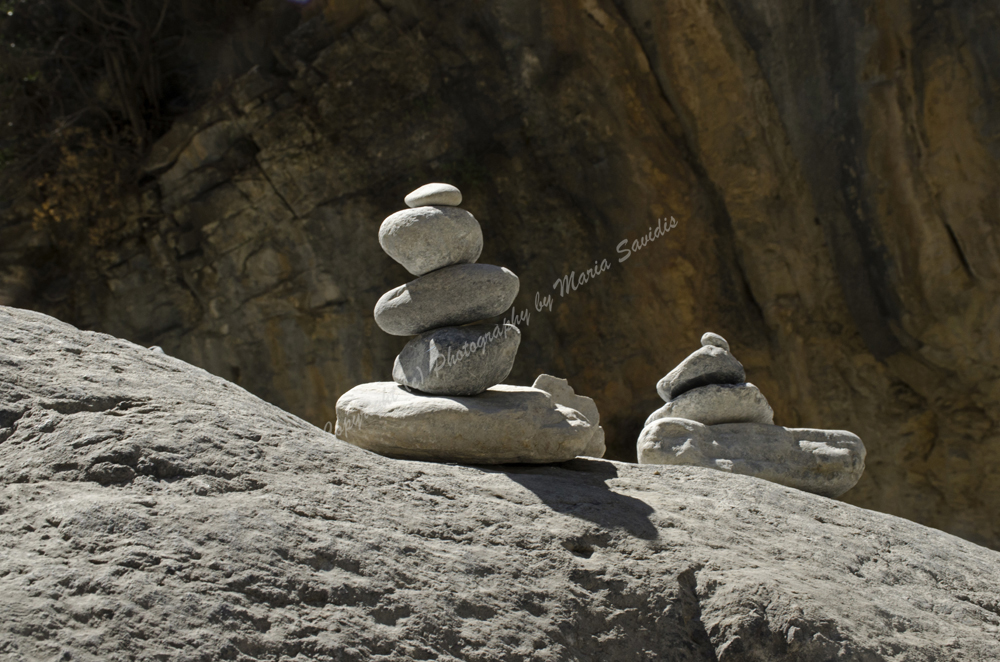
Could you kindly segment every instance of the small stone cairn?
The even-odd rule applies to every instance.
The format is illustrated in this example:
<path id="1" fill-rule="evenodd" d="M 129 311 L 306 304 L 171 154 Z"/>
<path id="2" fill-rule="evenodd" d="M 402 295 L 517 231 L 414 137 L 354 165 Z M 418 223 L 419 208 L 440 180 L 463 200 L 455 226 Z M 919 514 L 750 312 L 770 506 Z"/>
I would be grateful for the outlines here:
<path id="1" fill-rule="evenodd" d="M 501 382 L 509 375 L 520 343 L 520 331 L 512 324 L 469 324 L 501 314 L 511 306 L 519 290 L 519 278 L 506 268 L 476 263 L 482 251 L 483 237 L 480 225 L 471 213 L 459 208 L 462 197 L 457 188 L 443 184 L 429 184 L 409 194 L 405 200 L 409 208 L 386 218 L 379 231 L 380 244 L 387 254 L 418 278 L 385 293 L 375 306 L 375 321 L 383 331 L 393 335 L 415 335 L 394 361 L 393 378 L 398 384 L 430 394 L 460 396 L 476 395 Z"/>
<path id="2" fill-rule="evenodd" d="M 658 382 L 657 391 L 666 404 L 649 416 L 637 442 L 638 462 L 644 464 L 701 466 L 760 478 L 824 496 L 838 497 L 855 485 L 863 473 L 866 450 L 860 438 L 848 431 L 786 428 L 773 424 L 773 411 L 758 388 L 746 382 L 744 366 L 730 353 L 728 342 L 718 334 L 709 332 L 702 335 L 701 346 Z"/>
<path id="3" fill-rule="evenodd" d="M 484 246 L 481 226 L 472 214 L 458 207 L 463 197 L 455 186 L 437 183 L 425 185 L 406 196 L 407 209 L 386 217 L 379 230 L 380 246 L 417 279 L 386 292 L 375 305 L 375 321 L 385 333 L 413 337 L 394 360 L 393 382 L 361 384 L 338 399 L 336 435 L 345 441 L 390 457 L 485 464 L 560 462 L 581 455 L 601 457 L 606 447 L 597 409 L 592 399 L 577 395 L 565 380 L 542 374 L 531 388 L 503 385 L 512 368 L 520 342 L 520 332 L 514 324 L 482 322 L 509 310 L 520 288 L 517 276 L 506 268 L 476 263 Z"/>

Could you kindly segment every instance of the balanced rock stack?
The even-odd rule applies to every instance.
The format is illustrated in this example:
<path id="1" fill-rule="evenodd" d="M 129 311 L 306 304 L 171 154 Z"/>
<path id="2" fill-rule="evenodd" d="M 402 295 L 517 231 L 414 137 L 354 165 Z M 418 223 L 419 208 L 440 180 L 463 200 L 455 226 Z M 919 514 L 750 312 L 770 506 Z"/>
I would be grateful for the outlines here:
<path id="1" fill-rule="evenodd" d="M 427 184 L 404 198 L 409 208 L 386 217 L 378 233 L 383 250 L 417 278 L 384 294 L 375 306 L 375 320 L 381 329 L 393 335 L 414 336 L 395 359 L 392 382 L 363 384 L 345 393 L 338 401 L 336 436 L 350 443 L 391 457 L 486 464 L 523 462 L 536 463 L 566 461 L 578 455 L 603 456 L 604 438 L 594 400 L 575 394 L 565 381 L 542 374 L 531 388 L 499 384 L 510 374 L 520 341 L 518 327 L 506 322 L 483 322 L 508 310 L 519 290 L 519 278 L 507 268 L 476 263 L 483 248 L 481 227 L 472 214 L 458 207 L 463 197 L 458 189 L 448 184 Z"/>
<path id="2" fill-rule="evenodd" d="M 658 382 L 657 391 L 666 404 L 649 416 L 637 442 L 639 464 L 667 464 L 700 466 L 753 476 L 806 491 L 832 497 L 841 495 L 856 484 L 864 470 L 865 447 L 859 437 L 847 431 L 785 428 L 773 424 L 773 411 L 757 387 L 746 382 L 744 368 L 730 352 L 728 342 L 716 333 L 705 333 L 701 340 L 702 347 L 690 355 Z"/>
<path id="3" fill-rule="evenodd" d="M 469 324 L 499 315 L 510 308 L 519 290 L 519 278 L 506 268 L 476 263 L 484 246 L 481 227 L 472 214 L 457 207 L 463 197 L 457 188 L 446 184 L 429 184 L 409 194 L 405 200 L 409 208 L 387 217 L 379 230 L 379 241 L 386 253 L 418 278 L 385 293 L 375 306 L 375 321 L 384 332 L 399 336 L 416 335 L 396 358 L 392 376 L 398 384 L 427 393 L 443 395 L 476 395 L 506 379 L 512 367 L 520 341 L 520 331 L 512 324 Z"/>

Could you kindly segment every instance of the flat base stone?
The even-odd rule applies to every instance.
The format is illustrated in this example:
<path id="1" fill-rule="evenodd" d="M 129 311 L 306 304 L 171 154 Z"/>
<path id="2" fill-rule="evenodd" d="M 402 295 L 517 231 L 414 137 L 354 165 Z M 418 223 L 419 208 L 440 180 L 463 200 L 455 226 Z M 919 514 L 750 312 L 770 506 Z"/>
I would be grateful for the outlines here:
<path id="1" fill-rule="evenodd" d="M 547 463 L 567 461 L 590 450 L 598 427 L 577 410 L 558 404 L 548 392 L 530 387 L 497 385 L 476 396 L 436 396 L 414 393 L 393 382 L 378 382 L 359 385 L 346 393 L 337 402 L 336 437 L 353 445 L 393 458 L 472 464 Z"/>
<path id="2" fill-rule="evenodd" d="M 646 426 L 642 431 L 637 443 L 638 464 L 647 464 L 700 466 L 759 478 L 797 489 L 829 497 L 840 496 L 855 485 L 863 473 L 866 450 L 860 438 L 850 432 L 839 430 L 798 429 L 755 423 L 735 423 L 707 425 L 683 418 L 661 418 Z"/>

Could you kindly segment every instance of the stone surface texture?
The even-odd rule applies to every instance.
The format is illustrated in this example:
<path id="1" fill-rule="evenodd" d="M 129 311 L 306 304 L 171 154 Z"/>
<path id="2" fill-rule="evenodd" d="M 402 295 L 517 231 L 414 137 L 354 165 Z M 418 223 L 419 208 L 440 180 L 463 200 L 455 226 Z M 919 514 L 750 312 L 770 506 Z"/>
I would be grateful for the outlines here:
<path id="1" fill-rule="evenodd" d="M 583 414 L 594 429 L 594 435 L 590 443 L 580 454 L 588 457 L 601 458 L 606 451 L 604 430 L 600 425 L 600 415 L 595 402 L 591 398 L 576 394 L 566 379 L 560 378 L 545 374 L 540 374 L 531 387 L 548 392 L 556 403 L 575 410 Z"/>
<path id="2" fill-rule="evenodd" d="M 371 2 L 319 2 L 325 12 L 273 41 L 276 64 L 235 77 L 216 98 L 179 118 L 151 151 L 147 185 L 122 188 L 120 220 L 98 235 L 88 221 L 39 227 L 21 198 L 0 196 L 0 303 L 38 309 L 75 324 L 166 349 L 320 426 L 333 419 L 336 399 L 358 382 L 391 380 L 390 365 L 406 340 L 378 333 L 370 314 L 381 294 L 407 280 L 406 272 L 380 250 L 373 229 L 415 186 L 431 181 L 457 184 L 487 234 L 482 262 L 507 265 L 522 279 L 516 307 L 533 313 L 510 379 L 529 385 L 540 370 L 567 377 L 600 406 L 611 459 L 632 460 L 644 418 L 659 405 L 652 386 L 711 329 L 730 339 L 750 381 L 762 388 L 783 425 L 851 429 L 869 446 L 866 474 L 847 499 L 1000 548 L 1000 364 L 1000 238 L 995 199 L 1000 173 L 999 17 L 992 2 L 890 0 L 802 3 L 797 0 L 470 2 L 468 8 L 430 0 Z M 553 282 L 606 257 L 612 270 L 561 297 Z M 660 218 L 679 222 L 669 234 L 618 261 Z M 536 293 L 554 298 L 551 311 L 534 307 Z M 219 66 L 215 56 L 205 55 L 206 77 Z"/>
<path id="3" fill-rule="evenodd" d="M 425 206 L 396 212 L 385 219 L 379 229 L 378 238 L 383 250 L 412 274 L 419 276 L 449 265 L 476 262 L 482 252 L 483 238 L 481 227 L 473 215 L 466 210 L 445 206 Z"/>
<path id="4" fill-rule="evenodd" d="M 462 195 L 459 189 L 453 185 L 440 183 L 431 183 L 422 186 L 405 196 L 405 203 L 412 208 L 423 206 L 437 205 L 456 206 L 460 205 L 462 201 Z"/>
<path id="5" fill-rule="evenodd" d="M 472 396 L 506 380 L 516 357 L 521 335 L 517 327 L 506 322 L 468 325 L 459 327 L 444 327 L 423 333 L 411 339 L 396 358 L 392 375 L 395 383 L 432 394 Z"/>
<path id="6" fill-rule="evenodd" d="M 644 466 L 580 459 L 560 466 L 479 468 L 392 460 L 358 449 L 190 364 L 104 335 L 79 331 L 38 314 L 0 308 L 0 646 L 4 660 L 307 660 L 357 662 L 538 660 L 610 662 L 661 659 L 692 661 L 956 660 L 974 662 L 1000 658 L 1000 554 L 919 524 L 747 477 L 691 467 Z"/>
<path id="7" fill-rule="evenodd" d="M 711 345 L 704 346 L 693 352 L 656 383 L 657 392 L 664 401 L 668 402 L 689 390 L 712 384 L 740 384 L 746 382 L 744 367 L 728 350 Z"/>
<path id="8" fill-rule="evenodd" d="M 637 443 L 639 464 L 680 465 L 697 466 L 760 478 L 790 487 L 829 497 L 838 497 L 854 487 L 864 472 L 866 450 L 861 440 L 851 432 L 839 430 L 793 429 L 756 423 L 736 423 L 707 425 L 683 418 L 660 418 L 644 428 Z"/>
<path id="9" fill-rule="evenodd" d="M 543 390 L 523 386 L 497 385 L 473 397 L 424 395 L 412 393 L 393 382 L 378 382 L 359 385 L 341 396 L 337 404 L 336 435 L 348 443 L 387 456 L 408 459 L 472 464 L 539 463 L 563 462 L 594 451 L 594 440 L 599 428 L 576 410 L 568 407 Z"/>
<path id="10" fill-rule="evenodd" d="M 713 384 L 686 391 L 651 414 L 646 420 L 644 426 L 658 419 L 668 417 L 689 419 L 707 425 L 738 422 L 750 422 L 766 424 L 773 424 L 773 411 L 763 394 L 751 382 L 742 384 Z"/>
<path id="11" fill-rule="evenodd" d="M 465 324 L 500 315 L 510 307 L 518 293 L 519 281 L 516 275 L 506 268 L 483 264 L 460 264 L 439 269 L 389 291 L 375 304 L 374 317 L 379 327 L 387 333 L 401 336 L 414 335 L 439 327 Z"/>

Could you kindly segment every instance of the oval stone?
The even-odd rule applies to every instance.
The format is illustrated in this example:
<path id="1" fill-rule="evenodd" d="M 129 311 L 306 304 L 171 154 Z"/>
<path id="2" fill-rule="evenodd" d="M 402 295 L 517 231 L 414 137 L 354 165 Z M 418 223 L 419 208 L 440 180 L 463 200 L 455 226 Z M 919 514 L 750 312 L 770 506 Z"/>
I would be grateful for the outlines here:
<path id="1" fill-rule="evenodd" d="M 710 384 L 739 384 L 745 382 L 745 372 L 741 363 L 728 351 L 720 347 L 709 345 L 702 347 L 691 354 L 657 383 L 657 392 L 666 403 L 687 391 Z"/>
<path id="2" fill-rule="evenodd" d="M 413 275 L 419 276 L 449 265 L 476 262 L 483 248 L 483 237 L 481 227 L 473 215 L 463 209 L 445 206 L 423 206 L 398 212 L 384 219 L 379 231 L 379 241 L 384 251 Z"/>
<path id="3" fill-rule="evenodd" d="M 686 391 L 667 403 L 648 417 L 645 423 L 647 426 L 661 418 L 678 418 L 692 420 L 707 425 L 741 422 L 750 422 L 766 424 L 773 424 L 773 411 L 766 399 L 756 386 L 750 383 L 742 384 L 712 384 Z"/>
<path id="4" fill-rule="evenodd" d="M 520 333 L 516 326 L 507 323 L 438 328 L 415 337 L 407 344 L 396 358 L 393 369 L 393 379 L 398 384 L 427 393 L 441 395 L 475 395 L 503 381 L 511 371 L 520 341 Z"/>
<path id="5" fill-rule="evenodd" d="M 412 208 L 434 205 L 457 206 L 462 203 L 462 195 L 459 189 L 452 185 L 443 183 L 431 183 L 420 187 L 409 194 L 405 198 L 405 203 Z"/>
<path id="6" fill-rule="evenodd" d="M 389 291 L 380 298 L 375 307 L 375 321 L 382 330 L 389 334 L 402 336 L 419 334 L 438 327 L 462 325 L 500 315 L 511 306 L 519 290 L 519 278 L 507 268 L 483 264 L 460 264 L 439 269 Z"/>

